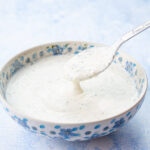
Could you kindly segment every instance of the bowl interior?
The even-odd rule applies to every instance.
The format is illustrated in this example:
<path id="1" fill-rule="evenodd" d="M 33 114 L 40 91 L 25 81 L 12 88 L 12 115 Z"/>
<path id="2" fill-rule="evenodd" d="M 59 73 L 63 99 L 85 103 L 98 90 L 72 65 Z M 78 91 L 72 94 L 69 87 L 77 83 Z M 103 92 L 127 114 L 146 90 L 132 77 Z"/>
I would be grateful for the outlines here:
<path id="1" fill-rule="evenodd" d="M 41 46 L 35 47 L 18 55 L 10 60 L 3 68 L 0 73 L 0 93 L 3 98 L 3 99 L 6 103 L 6 91 L 7 85 L 12 76 L 18 72 L 19 70 L 28 65 L 31 65 L 41 58 L 54 55 L 64 55 L 67 53 L 74 53 L 75 55 L 86 49 L 90 47 L 98 46 L 102 46 L 103 45 L 93 43 L 81 42 L 56 42 L 58 43 L 46 44 Z M 141 101 L 142 98 L 145 93 L 147 85 L 147 80 L 146 75 L 142 67 L 132 58 L 126 54 L 122 52 L 118 52 L 113 62 L 115 64 L 119 64 L 130 76 L 134 81 L 135 85 L 138 95 L 138 99 L 137 103 Z"/>

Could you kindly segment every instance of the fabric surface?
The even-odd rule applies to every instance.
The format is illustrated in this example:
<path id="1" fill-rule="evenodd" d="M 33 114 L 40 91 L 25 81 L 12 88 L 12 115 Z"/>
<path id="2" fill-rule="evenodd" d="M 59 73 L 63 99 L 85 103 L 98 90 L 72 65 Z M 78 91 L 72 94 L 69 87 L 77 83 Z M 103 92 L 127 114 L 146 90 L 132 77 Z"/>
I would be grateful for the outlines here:
<path id="1" fill-rule="evenodd" d="M 150 19 L 150 0 L 131 0 L 114 1 L 112 0 L 84 0 L 80 1 L 74 0 L 32 0 L 28 1 L 24 0 L 0 0 L 0 66 L 4 65 L 9 59 L 18 53 L 28 48 L 45 43 L 56 41 L 67 41 L 76 40 L 103 43 L 107 45 L 111 44 L 125 33 L 134 27 Z M 135 117 L 125 126 L 116 132 L 102 138 L 94 140 L 82 142 L 70 142 L 54 140 L 50 140 L 44 137 L 36 135 L 25 130 L 8 116 L 0 105 L 0 150 L 76 150 L 150 150 L 150 121 L 149 117 L 150 111 L 150 89 L 148 88 L 144 103 Z M 149 29 L 128 42 L 120 49 L 128 53 L 136 59 L 145 68 L 148 78 L 150 77 L 150 29 Z"/>

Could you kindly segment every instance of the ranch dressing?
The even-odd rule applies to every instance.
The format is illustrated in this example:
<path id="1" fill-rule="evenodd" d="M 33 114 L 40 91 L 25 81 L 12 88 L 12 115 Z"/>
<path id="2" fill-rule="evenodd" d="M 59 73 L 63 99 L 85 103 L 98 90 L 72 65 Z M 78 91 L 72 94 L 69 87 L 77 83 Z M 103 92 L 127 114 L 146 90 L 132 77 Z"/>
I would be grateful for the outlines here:
<path id="1" fill-rule="evenodd" d="M 83 91 L 80 95 L 77 90 L 78 89 L 73 82 L 66 79 L 63 66 L 65 65 L 67 61 L 71 59 L 73 55 L 71 54 L 64 55 L 58 56 L 53 56 L 42 59 L 34 64 L 26 67 L 22 69 L 14 75 L 8 84 L 8 87 L 6 93 L 7 102 L 20 112 L 37 119 L 48 121 L 64 123 L 78 123 L 94 121 L 106 119 L 124 111 L 134 105 L 136 101 L 137 94 L 134 83 L 127 72 L 118 64 L 113 64 L 106 70 L 102 73 L 91 79 L 79 82 Z"/>
<path id="2" fill-rule="evenodd" d="M 115 55 L 115 50 L 108 47 L 102 46 L 104 47 L 99 47 L 89 48 L 84 51 L 81 52 L 77 55 L 76 55 L 66 63 L 64 67 L 65 73 L 65 77 L 70 80 L 73 80 L 80 81 L 89 79 L 97 75 L 105 70 L 112 61 Z"/>
<path id="3" fill-rule="evenodd" d="M 76 55 L 67 62 L 64 67 L 65 75 L 65 77 L 69 80 L 73 81 L 75 87 L 76 93 L 81 94 L 83 91 L 80 85 L 80 81 L 87 80 L 96 76 L 106 70 L 111 63 L 115 55 L 115 50 L 105 46 L 103 47 L 99 47 L 89 48 L 85 51 L 80 52 L 78 55 Z"/>

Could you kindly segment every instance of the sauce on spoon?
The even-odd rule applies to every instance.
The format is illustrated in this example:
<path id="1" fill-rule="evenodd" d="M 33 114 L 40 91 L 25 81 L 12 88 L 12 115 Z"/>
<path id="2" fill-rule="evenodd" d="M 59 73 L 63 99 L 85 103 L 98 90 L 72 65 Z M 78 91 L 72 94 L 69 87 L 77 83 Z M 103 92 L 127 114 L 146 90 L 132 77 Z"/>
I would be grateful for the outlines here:
<path id="1" fill-rule="evenodd" d="M 120 39 L 111 46 L 100 47 L 90 48 L 82 52 L 75 56 L 67 62 L 64 68 L 65 68 L 65 75 L 68 80 L 72 80 L 74 84 L 75 88 L 78 92 L 78 93 L 82 93 L 82 90 L 80 86 L 80 81 L 89 79 L 96 76 L 100 73 L 106 70 L 111 64 L 114 58 L 116 53 L 123 43 L 124 43 L 136 35 L 140 33 L 150 27 L 150 21 L 147 21 L 147 22 L 143 24 L 132 30 L 126 34 Z"/>

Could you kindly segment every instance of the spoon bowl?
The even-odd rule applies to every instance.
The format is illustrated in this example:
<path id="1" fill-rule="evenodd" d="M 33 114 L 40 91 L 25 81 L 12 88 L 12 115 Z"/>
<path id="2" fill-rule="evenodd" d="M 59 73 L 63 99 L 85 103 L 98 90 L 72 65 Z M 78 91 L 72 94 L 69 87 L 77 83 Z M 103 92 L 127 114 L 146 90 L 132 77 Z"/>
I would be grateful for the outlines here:
<path id="1" fill-rule="evenodd" d="M 111 47 L 105 46 L 101 47 L 89 48 L 87 50 L 83 51 L 77 55 L 76 55 L 71 59 L 68 61 L 64 67 L 65 73 L 65 77 L 70 80 L 76 80 L 81 81 L 89 79 L 93 77 L 94 77 L 100 73 L 101 73 L 111 64 L 113 60 L 114 54 L 111 50 Z"/>
<path id="2" fill-rule="evenodd" d="M 74 56 L 71 60 L 66 63 L 65 70 L 67 79 L 74 81 L 72 80 L 74 80 L 78 81 L 76 82 L 79 86 L 79 81 L 86 80 L 90 78 L 94 77 L 100 73 L 106 70 L 111 64 L 118 50 L 125 42 L 142 32 L 150 27 L 150 21 L 148 21 L 141 25 L 139 26 L 127 33 L 123 36 L 111 46 L 109 46 L 93 48 L 93 50 L 89 49 L 85 50 L 87 51 L 81 52 L 78 56 Z"/>

